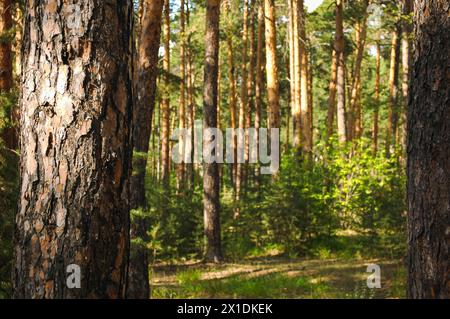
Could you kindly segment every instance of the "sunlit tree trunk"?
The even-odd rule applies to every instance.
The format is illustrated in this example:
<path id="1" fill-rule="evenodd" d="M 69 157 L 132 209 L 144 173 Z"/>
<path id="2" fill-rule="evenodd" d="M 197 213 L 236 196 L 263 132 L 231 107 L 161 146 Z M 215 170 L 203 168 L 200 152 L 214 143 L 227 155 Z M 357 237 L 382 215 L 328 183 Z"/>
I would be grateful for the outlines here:
<path id="1" fill-rule="evenodd" d="M 204 130 L 208 128 L 216 128 L 217 124 L 217 87 L 219 56 L 219 29 L 220 7 L 220 0 L 207 0 L 206 17 L 205 56 L 204 85 L 203 97 L 204 125 Z M 216 162 L 210 163 L 204 162 L 203 167 L 204 173 L 203 178 L 204 196 L 203 200 L 204 206 L 204 228 L 206 240 L 205 255 L 205 260 L 212 262 L 220 262 L 222 259 L 221 242 L 220 221 L 220 185 L 218 165 Z M 204 144 L 213 142 L 213 138 L 204 134 Z"/>
<path id="2" fill-rule="evenodd" d="M 228 76 L 229 80 L 229 87 L 230 93 L 229 100 L 231 127 L 234 130 L 237 126 L 237 102 L 235 72 L 235 64 L 234 51 L 232 37 L 232 25 L 231 23 L 232 19 L 230 13 L 230 9 L 225 5 L 227 22 L 228 26 L 226 43 L 227 41 L 228 59 L 228 68 L 229 72 Z M 237 155 L 237 140 L 235 136 L 232 140 L 232 146 L 233 156 L 234 160 L 232 164 L 232 169 L 231 173 L 232 183 L 234 187 L 234 191 L 236 194 L 236 185 L 237 165 L 236 161 Z"/>
<path id="3" fill-rule="evenodd" d="M 178 126 L 180 130 L 184 130 L 186 127 L 186 60 L 186 50 L 185 27 L 185 0 L 181 0 L 180 5 L 180 35 L 179 39 L 180 45 L 180 95 L 179 104 L 178 121 Z M 181 161 L 177 166 L 177 188 L 179 191 L 185 188 L 184 182 L 185 180 L 185 161 L 184 163 L 185 147 L 186 141 L 183 133 L 179 137 L 179 150 L 178 154 L 181 160 Z"/>
<path id="4" fill-rule="evenodd" d="M 376 155 L 378 151 L 378 143 L 379 121 L 380 98 L 380 75 L 381 57 L 381 53 L 380 40 L 378 35 L 376 47 L 376 68 L 375 91 L 375 106 L 373 116 L 373 120 L 372 143 L 372 149 L 374 154 Z"/>
<path id="5" fill-rule="evenodd" d="M 186 17 L 186 21 L 189 28 L 189 33 L 187 36 L 187 67 L 186 71 L 187 83 L 188 110 L 187 115 L 187 125 L 191 133 L 190 140 L 186 142 L 190 144 L 190 149 L 192 150 L 190 158 L 192 163 L 186 163 L 186 172 L 189 189 L 192 191 L 194 188 L 195 179 L 194 164 L 194 129 L 195 121 L 194 114 L 195 110 L 194 89 L 194 75 L 195 77 L 193 66 L 193 57 L 191 45 L 191 34 L 192 30 L 190 28 L 190 18 L 189 1 L 187 1 Z"/>
<path id="6" fill-rule="evenodd" d="M 308 100 L 309 92 L 309 73 L 308 75 L 309 68 L 308 55 L 306 43 L 306 26 L 304 4 L 304 0 L 299 0 L 299 8 L 298 12 L 299 18 L 299 34 L 300 68 L 301 69 L 300 76 L 300 91 L 301 99 L 300 103 L 301 123 L 301 145 L 304 154 L 310 154 L 312 150 L 311 121 L 310 123 L 311 117 Z"/>
<path id="7" fill-rule="evenodd" d="M 255 124 L 256 134 L 255 138 L 256 142 L 256 149 L 259 150 L 259 129 L 261 126 L 261 113 L 263 105 L 262 97 L 264 88 L 263 77 L 263 59 L 264 37 L 264 4 L 259 0 L 258 7 L 258 16 L 257 39 L 256 64 L 255 85 Z M 259 183 L 259 173 L 260 171 L 258 167 L 256 167 L 255 172 L 256 178 L 256 182 Z M 257 159 L 259 159 L 259 154 L 260 153 L 256 152 Z"/>
<path id="8" fill-rule="evenodd" d="M 279 91 L 278 69 L 276 55 L 276 38 L 275 7 L 274 0 L 264 0 L 265 6 L 265 27 L 266 49 L 266 64 L 267 86 L 268 99 L 269 121 L 269 128 L 280 128 L 280 114 Z"/>
<path id="9" fill-rule="evenodd" d="M 301 62 L 302 56 L 300 40 L 300 18 L 301 20 L 300 12 L 300 8 L 299 4 L 300 0 L 292 0 L 291 9 L 292 26 L 293 50 L 293 77 L 292 75 L 293 83 L 293 98 L 294 102 L 292 110 L 293 124 L 293 144 L 295 148 L 301 147 L 302 138 L 301 115 L 302 117 L 301 108 Z"/>
<path id="10" fill-rule="evenodd" d="M 164 187 L 169 188 L 170 160 L 169 156 L 170 152 L 170 109 L 169 86 L 170 78 L 169 80 L 170 70 L 170 4 L 169 0 L 164 0 L 164 17 L 163 22 L 164 44 L 163 69 L 163 87 L 161 109 L 161 130 L 162 138 L 161 161 L 162 162 L 161 177 Z"/>
<path id="11" fill-rule="evenodd" d="M 125 298 L 128 262 L 129 239 L 130 184 L 132 153 L 132 93 L 130 73 L 131 67 L 131 34 L 133 7 L 131 1 L 111 2 L 82 0 L 74 4 L 87 10 L 73 18 L 74 7 L 61 2 L 26 1 L 24 23 L 21 108 L 21 191 L 15 231 L 15 258 L 13 264 L 14 298 Z M 80 272 L 80 289 L 69 289 L 67 282 L 69 265 L 78 265 Z"/>
<path id="12" fill-rule="evenodd" d="M 368 10 L 367 12 L 368 1 L 365 1 L 364 4 L 365 5 L 364 16 L 361 21 L 358 21 L 356 25 L 356 56 L 354 69 L 353 74 L 353 80 L 351 88 L 349 111 L 349 121 L 351 124 L 349 128 L 349 139 L 357 138 L 361 137 L 362 133 L 361 108 L 359 101 L 361 86 L 361 68 L 365 49 L 367 30 L 367 26 Z"/>
<path id="13" fill-rule="evenodd" d="M 245 129 L 245 125 L 246 113 L 248 112 L 247 107 L 248 96 L 247 95 L 247 76 L 248 78 L 247 70 L 248 48 L 248 17 L 249 15 L 248 0 L 244 0 L 243 17 L 242 47 L 243 49 L 242 55 L 241 74 L 241 90 L 240 99 L 239 116 L 239 120 L 238 125 L 239 129 Z M 238 158 L 236 177 L 236 202 L 239 203 L 241 196 L 241 191 L 243 179 L 243 165 Z M 238 217 L 240 212 L 239 207 L 236 207 L 234 214 L 234 218 Z M 239 141 L 240 137 L 238 137 L 238 143 L 245 143 L 245 136 L 241 136 L 242 141 Z"/>
<path id="14" fill-rule="evenodd" d="M 437 298 L 446 299 L 450 298 L 450 177 L 449 159 L 450 155 L 450 109 L 449 105 L 450 95 L 450 73 L 448 69 L 450 62 L 450 7 L 448 0 L 415 0 L 415 50 L 411 81 L 408 114 L 408 162 L 407 166 L 408 184 L 408 247 L 408 298 Z"/>
<path id="15" fill-rule="evenodd" d="M 327 141 L 333 135 L 334 129 L 334 121 L 336 110 L 336 96 L 337 74 L 337 69 L 338 61 L 336 51 L 333 47 L 332 53 L 331 70 L 331 79 L 329 85 L 328 109 L 327 112 Z"/>
<path id="16" fill-rule="evenodd" d="M 396 27 L 392 33 L 391 44 L 390 69 L 389 70 L 389 104 L 388 123 L 388 127 L 386 141 L 386 151 L 389 156 L 391 150 L 391 146 L 395 146 L 396 142 L 396 137 L 398 121 L 398 81 L 399 73 L 400 51 L 400 43 L 399 38 L 401 35 L 401 29 L 398 23 Z"/>
<path id="17" fill-rule="evenodd" d="M 336 89 L 337 97 L 337 124 L 339 140 L 341 143 L 345 143 L 347 140 L 346 113 L 345 108 L 345 67 L 344 44 L 343 21 L 343 0 L 336 0 L 336 23 L 335 44 L 335 48 L 337 59 L 337 91 Z"/>
<path id="18" fill-rule="evenodd" d="M 141 2 L 142 12 L 139 31 L 139 44 L 135 68 L 137 73 L 135 80 L 135 108 L 133 116 L 133 143 L 134 147 L 133 162 L 133 173 L 131 179 L 131 209 L 145 209 L 147 205 L 145 193 L 145 180 L 148 155 L 150 134 L 152 129 L 153 113 L 156 96 L 156 82 L 158 70 L 158 53 L 160 41 L 161 21 L 163 6 L 163 0 L 146 0 Z M 131 223 L 131 245 L 127 293 L 127 298 L 140 298 L 145 299 L 149 297 L 148 263 L 147 248 L 133 243 L 133 239 L 145 239 L 147 228 L 145 219 L 135 217 Z"/>
<path id="19" fill-rule="evenodd" d="M 407 110 L 409 95 L 410 62 L 411 58 L 411 51 L 410 38 L 412 30 L 412 25 L 409 21 L 409 16 L 413 10 L 413 0 L 402 0 L 402 11 L 404 20 L 403 25 L 401 45 L 402 59 L 402 98 L 401 121 L 402 124 L 401 129 L 401 143 L 403 147 L 404 151 L 406 151 L 406 139 L 407 131 L 406 124 Z"/>

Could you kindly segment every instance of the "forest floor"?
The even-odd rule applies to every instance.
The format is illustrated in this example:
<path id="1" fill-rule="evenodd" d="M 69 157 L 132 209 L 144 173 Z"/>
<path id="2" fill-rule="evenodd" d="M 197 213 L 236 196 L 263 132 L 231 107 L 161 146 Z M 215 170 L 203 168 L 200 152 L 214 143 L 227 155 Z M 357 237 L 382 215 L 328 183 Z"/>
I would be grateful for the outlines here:
<path id="1" fill-rule="evenodd" d="M 333 259 L 291 259 L 280 257 L 263 258 L 245 259 L 236 263 L 208 264 L 197 262 L 186 262 L 169 265 L 165 264 L 158 264 L 154 265 L 151 277 L 152 291 L 152 298 L 309 298 L 349 298 L 353 299 L 364 298 L 405 298 L 406 269 L 400 260 L 374 259 L 370 260 L 356 259 L 343 260 Z M 381 266 L 381 289 L 368 289 L 367 284 L 367 265 L 373 263 Z"/>

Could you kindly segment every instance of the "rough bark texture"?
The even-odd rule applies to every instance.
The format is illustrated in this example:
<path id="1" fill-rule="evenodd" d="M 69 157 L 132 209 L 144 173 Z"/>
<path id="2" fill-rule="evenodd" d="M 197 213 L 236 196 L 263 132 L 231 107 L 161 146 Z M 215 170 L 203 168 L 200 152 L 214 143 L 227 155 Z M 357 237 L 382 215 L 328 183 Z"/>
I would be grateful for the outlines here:
<path id="1" fill-rule="evenodd" d="M 344 45 L 343 20 L 343 4 L 342 0 L 336 0 L 336 24 L 335 45 L 335 49 L 337 57 L 337 122 L 339 141 L 343 143 L 347 141 L 347 137 L 345 105 L 345 68 Z"/>
<path id="2" fill-rule="evenodd" d="M 131 34 L 132 2 L 123 0 L 114 2 L 83 0 L 72 6 L 55 1 L 26 1 L 23 46 L 21 108 L 21 194 L 15 232 L 15 257 L 13 269 L 14 297 L 19 298 L 119 298 L 125 296 L 129 246 L 129 195 L 132 151 L 131 142 L 132 105 L 131 96 Z M 69 289 L 66 284 L 66 266 L 77 263 L 81 271 L 81 289 Z"/>
<path id="3" fill-rule="evenodd" d="M 299 30 L 300 26 L 299 3 L 300 0 L 292 0 L 291 9 L 292 26 L 293 56 L 293 72 L 292 76 L 293 94 L 293 101 L 294 101 L 292 109 L 293 125 L 293 143 L 294 147 L 299 148 L 301 145 L 302 140 L 301 113 L 301 62 L 302 54 L 300 42 L 300 35 Z"/>
<path id="4" fill-rule="evenodd" d="M 204 129 L 217 127 L 217 88 L 219 55 L 219 29 L 220 7 L 220 0 L 207 0 L 206 17 L 205 54 L 204 86 L 203 97 L 204 124 Z M 220 262 L 222 259 L 220 223 L 220 185 L 218 165 L 216 162 L 210 163 L 205 162 L 203 165 L 204 173 L 203 179 L 204 195 L 204 230 L 206 239 L 205 256 L 205 261 Z M 204 143 L 211 143 L 213 139 L 212 136 L 208 141 L 208 136 L 204 135 Z"/>
<path id="5" fill-rule="evenodd" d="M 156 94 L 156 85 L 158 58 L 158 53 L 160 41 L 162 11 L 163 7 L 163 0 L 146 0 L 141 3 L 142 14 L 139 33 L 139 45 L 137 57 L 135 64 L 136 71 L 135 88 L 135 109 L 133 115 L 133 143 L 134 147 L 133 164 L 133 173 L 131 179 L 131 209 L 145 209 L 147 205 L 145 194 L 145 179 L 150 137 Z M 138 298 L 147 299 L 149 295 L 148 264 L 147 248 L 131 244 L 127 293 L 127 298 Z M 146 238 L 147 224 L 142 218 L 137 218 L 131 222 L 130 236 L 132 240 L 136 238 Z"/>
<path id="6" fill-rule="evenodd" d="M 276 34 L 275 11 L 275 7 L 274 0 L 264 0 L 265 6 L 265 26 L 266 48 L 266 63 L 267 85 L 268 98 L 269 128 L 280 128 L 280 114 L 279 91 L 278 69 L 276 55 Z"/>
<path id="7" fill-rule="evenodd" d="M 450 3 L 446 0 L 415 0 L 415 46 L 408 115 L 408 163 L 407 167 L 408 179 L 408 233 L 409 248 L 408 261 L 409 267 L 408 294 L 409 298 L 450 298 L 450 146 L 450 68 Z"/>

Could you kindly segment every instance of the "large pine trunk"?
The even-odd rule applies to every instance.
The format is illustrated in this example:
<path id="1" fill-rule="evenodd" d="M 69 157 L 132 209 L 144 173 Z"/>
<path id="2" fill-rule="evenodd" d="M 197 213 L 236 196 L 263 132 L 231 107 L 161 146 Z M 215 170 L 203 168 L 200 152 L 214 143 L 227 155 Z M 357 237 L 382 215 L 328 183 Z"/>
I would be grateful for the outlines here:
<path id="1" fill-rule="evenodd" d="M 84 0 L 71 5 L 54 2 L 27 1 L 25 6 L 22 71 L 21 114 L 21 192 L 15 232 L 15 257 L 13 269 L 14 297 L 19 298 L 120 298 L 125 296 L 128 259 L 131 156 L 131 130 L 132 114 L 130 68 L 132 1 L 111 2 Z M 67 267 L 72 264 L 79 265 L 81 273 L 81 287 L 70 289 L 67 284 Z"/>
<path id="2" fill-rule="evenodd" d="M 408 258 L 409 269 L 408 296 L 412 298 L 450 298 L 450 147 L 450 74 L 449 69 L 450 61 L 450 8 L 448 0 L 415 0 L 415 48 L 410 87 L 410 94 L 408 116 L 408 207 L 409 211 L 408 226 L 409 253 Z"/>
<path id="3" fill-rule="evenodd" d="M 204 119 L 203 123 L 204 129 L 217 127 L 217 88 L 219 57 L 219 29 L 220 7 L 220 0 L 208 0 L 206 12 L 205 59 L 204 80 L 203 103 Z M 220 262 L 222 259 L 220 223 L 220 189 L 219 170 L 217 162 L 209 163 L 205 162 L 203 165 L 204 173 L 203 179 L 204 195 L 204 230 L 206 239 L 205 256 L 205 261 Z M 204 143 L 210 143 L 214 140 L 204 134 Z"/>
<path id="4" fill-rule="evenodd" d="M 145 0 L 142 4 L 142 12 L 137 59 L 135 63 L 136 72 L 135 93 L 135 102 L 133 136 L 134 151 L 133 160 L 133 172 L 131 180 L 131 187 L 132 191 L 131 204 L 131 209 L 145 209 L 147 205 L 145 194 L 145 179 L 150 137 L 156 94 L 156 85 L 158 58 L 158 53 L 160 41 L 162 11 L 163 7 L 163 0 Z M 146 248 L 132 243 L 130 253 L 129 272 L 127 292 L 127 298 L 141 298 L 145 299 L 149 297 L 148 260 Z M 146 238 L 147 225 L 144 219 L 136 217 L 131 224 L 131 239 Z"/>

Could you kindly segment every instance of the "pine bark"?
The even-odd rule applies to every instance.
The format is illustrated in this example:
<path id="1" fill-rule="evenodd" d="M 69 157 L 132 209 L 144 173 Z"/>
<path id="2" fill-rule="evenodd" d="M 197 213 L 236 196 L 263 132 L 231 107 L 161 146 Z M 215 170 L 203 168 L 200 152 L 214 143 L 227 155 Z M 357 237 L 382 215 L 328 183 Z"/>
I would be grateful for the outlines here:
<path id="1" fill-rule="evenodd" d="M 162 12 L 163 8 L 163 0 L 146 0 L 141 3 L 142 13 L 139 34 L 139 44 L 135 66 L 136 71 L 135 86 L 135 108 L 133 116 L 133 143 L 134 147 L 133 162 L 133 173 L 131 179 L 131 209 L 147 209 L 147 203 L 145 193 L 145 180 L 150 138 L 156 95 L 156 82 L 158 71 L 158 54 L 160 42 Z M 127 298 L 134 298 L 147 299 L 149 295 L 148 264 L 147 248 L 131 243 L 127 293 Z M 131 240 L 139 238 L 143 239 L 147 238 L 146 232 L 148 228 L 146 220 L 141 218 L 132 219 L 130 234 Z"/>
<path id="2" fill-rule="evenodd" d="M 264 0 L 265 8 L 265 27 L 266 49 L 266 64 L 267 86 L 269 121 L 269 128 L 280 128 L 280 113 L 279 90 L 278 69 L 276 57 L 276 36 L 275 7 L 274 0 Z"/>
<path id="3" fill-rule="evenodd" d="M 337 91 L 336 89 L 337 97 L 337 122 L 339 142 L 343 143 L 347 142 L 347 125 L 346 121 L 345 98 L 345 67 L 344 44 L 343 21 L 343 0 L 336 0 L 336 25 L 335 44 L 335 48 L 337 59 Z"/>
<path id="4" fill-rule="evenodd" d="M 450 65 L 450 8 L 448 0 L 415 0 L 415 48 L 411 82 L 408 115 L 408 162 L 407 166 L 408 184 L 408 256 L 408 298 L 450 298 L 450 161 L 450 109 L 449 105 L 450 95 L 450 73 L 448 69 Z"/>
<path id="5" fill-rule="evenodd" d="M 333 134 L 334 130 L 334 123 L 336 111 L 336 104 L 337 82 L 337 69 L 338 61 L 336 51 L 333 46 L 332 54 L 331 79 L 329 85 L 328 110 L 327 108 L 327 142 Z"/>
<path id="6" fill-rule="evenodd" d="M 161 177 L 163 185 L 167 188 L 169 187 L 170 179 L 170 156 L 170 99 L 169 95 L 170 75 L 170 0 L 164 0 L 164 15 L 163 22 L 164 44 L 163 69 L 163 87 L 161 109 L 161 115 L 162 119 L 161 128 L 162 139 L 161 156 Z"/>
<path id="7" fill-rule="evenodd" d="M 309 94 L 309 67 L 307 47 L 305 11 L 304 8 L 304 0 L 299 0 L 298 17 L 299 15 L 299 40 L 300 62 L 300 93 L 301 99 L 300 103 L 301 123 L 301 143 L 303 154 L 310 154 L 312 150 L 311 121 L 312 118 L 310 112 L 308 100 Z"/>
<path id="8" fill-rule="evenodd" d="M 132 122 L 131 55 L 131 22 L 133 11 L 131 1 L 110 2 L 83 0 L 72 6 L 58 2 L 26 1 L 24 23 L 21 106 L 21 193 L 16 223 L 13 274 L 14 298 L 125 298 L 128 261 L 129 239 L 130 177 L 131 173 L 132 145 L 131 126 Z M 69 289 L 66 283 L 67 276 L 66 269 L 71 264 L 79 265 L 81 272 L 81 289 Z M 76 13 L 83 9 L 82 16 Z"/>
<path id="9" fill-rule="evenodd" d="M 219 57 L 219 31 L 220 9 L 220 0 L 207 0 L 206 17 L 205 52 L 204 86 L 203 97 L 203 106 L 204 118 L 203 123 L 204 129 L 217 127 L 217 88 Z M 210 163 L 204 162 L 203 166 L 204 174 L 203 178 L 204 196 L 203 200 L 204 204 L 204 231 L 206 239 L 205 255 L 204 257 L 206 261 L 215 262 L 220 262 L 222 259 L 221 240 L 220 221 L 220 184 L 218 164 L 217 162 Z M 211 143 L 213 139 L 207 137 L 204 133 L 204 143 Z"/>
<path id="10" fill-rule="evenodd" d="M 182 130 L 186 128 L 186 52 L 185 29 L 185 0 L 181 0 L 180 5 L 180 39 L 179 37 L 180 45 L 180 88 L 179 111 L 178 115 L 179 125 L 179 129 Z M 178 144 L 180 148 L 178 153 L 182 161 L 177 165 L 177 188 L 180 192 L 185 186 L 185 164 L 184 160 L 185 150 L 185 146 L 186 142 L 182 133 L 179 138 L 179 142 Z"/>
<path id="11" fill-rule="evenodd" d="M 391 44 L 390 69 L 389 70 L 389 102 L 388 123 L 388 127 L 386 141 L 386 152 L 388 156 L 392 150 L 391 147 L 396 145 L 396 136 L 398 124 L 399 115 L 398 104 L 398 83 L 399 73 L 400 51 L 400 43 L 399 39 L 401 36 L 401 27 L 398 22 L 395 29 L 392 33 Z"/>
<path id="12" fill-rule="evenodd" d="M 378 144 L 379 122 L 380 96 L 380 76 L 381 58 L 381 54 L 380 39 L 378 38 L 376 46 L 376 64 L 375 95 L 375 107 L 373 115 L 373 120 L 372 143 L 372 149 L 375 156 L 378 151 Z"/>

